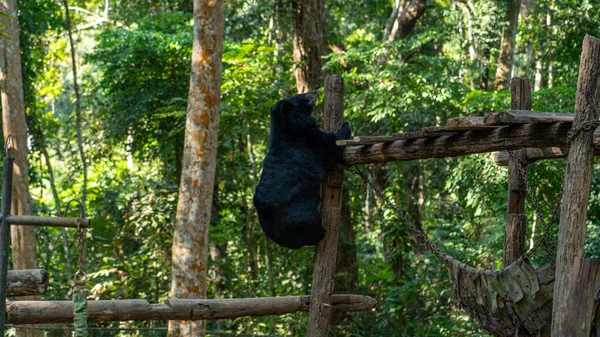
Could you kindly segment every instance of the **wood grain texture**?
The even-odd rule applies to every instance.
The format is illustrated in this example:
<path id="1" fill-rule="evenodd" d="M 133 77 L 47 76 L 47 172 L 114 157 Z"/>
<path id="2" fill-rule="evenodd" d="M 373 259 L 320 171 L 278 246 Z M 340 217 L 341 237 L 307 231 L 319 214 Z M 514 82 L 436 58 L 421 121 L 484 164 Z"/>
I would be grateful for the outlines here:
<path id="1" fill-rule="evenodd" d="M 343 170 L 338 167 L 329 173 L 323 186 L 321 204 L 323 224 L 326 231 L 325 237 L 316 245 L 316 253 L 314 265 L 307 335 L 311 337 L 328 337 L 331 315 L 331 301 L 333 293 L 334 277 L 335 272 L 338 234 L 338 229 L 341 218 L 341 209 L 343 174 Z M 325 81 L 324 116 L 324 130 L 328 132 L 334 132 L 340 129 L 343 123 L 343 105 L 344 87 L 343 78 L 338 75 L 332 75 L 327 77 Z"/>
<path id="2" fill-rule="evenodd" d="M 564 148 L 556 147 L 549 147 L 547 148 L 530 148 L 519 150 L 521 151 L 525 151 L 525 160 L 530 163 L 540 160 L 549 159 L 566 158 L 568 151 L 565 146 Z M 507 151 L 500 151 L 492 153 L 492 157 L 495 163 L 500 166 L 507 166 L 509 161 L 509 155 Z"/>
<path id="3" fill-rule="evenodd" d="M 477 153 L 483 153 L 504 150 L 541 147 L 559 147 L 567 145 L 567 133 L 571 127 L 571 123 L 554 123 L 550 124 L 531 124 L 507 126 L 501 128 L 462 132 L 433 138 L 421 138 L 405 140 L 399 140 L 388 143 L 383 143 L 367 146 L 358 146 L 346 148 L 341 162 L 347 166 L 360 164 L 381 163 L 392 161 L 407 161 L 421 159 L 451 157 Z"/>
<path id="4" fill-rule="evenodd" d="M 514 110 L 509 110 L 494 112 L 487 114 L 484 121 L 485 125 L 511 125 L 518 124 L 541 123 L 573 122 L 574 115 L 570 113 L 539 112 L 524 110 L 526 109 L 512 109 Z"/>
<path id="5" fill-rule="evenodd" d="M 186 320 L 208 320 L 255 316 L 280 315 L 309 310 L 310 296 L 286 296 L 284 297 L 246 298 L 236 299 L 169 299 L 163 304 L 151 304 L 147 301 L 139 299 L 123 300 L 104 300 L 88 302 L 88 321 L 99 322 L 109 321 Z M 7 324 L 73 323 L 73 301 L 17 301 L 8 303 L 7 310 Z M 368 296 L 354 295 L 333 295 L 330 309 L 345 311 L 359 311 L 369 309 L 375 306 L 376 300 Z"/>
<path id="6" fill-rule="evenodd" d="M 578 258 L 575 262 L 571 271 L 571 280 L 577 280 L 579 287 L 571 287 L 570 291 L 568 295 L 569 301 L 566 302 L 564 310 L 565 316 L 563 321 L 562 332 L 564 337 L 577 337 L 581 336 L 585 337 L 590 336 L 592 322 L 590 314 L 594 312 L 596 287 L 600 286 L 600 260 L 585 258 Z"/>
<path id="7" fill-rule="evenodd" d="M 525 215 L 526 187 L 526 182 L 519 169 L 517 161 L 513 158 L 509 158 L 508 165 L 508 203 L 506 220 L 504 238 L 503 265 L 507 266 L 519 258 L 525 253 L 526 227 L 527 219 Z M 528 110 L 532 108 L 530 84 L 528 78 L 513 78 L 511 82 L 511 109 L 517 109 Z M 527 165 L 526 156 L 526 151 L 522 149 L 514 152 L 516 157 L 523 165 Z"/>
<path id="8" fill-rule="evenodd" d="M 484 116 L 459 116 L 461 117 L 457 117 L 448 119 L 447 124 L 448 127 L 469 127 L 484 126 Z"/>
<path id="9" fill-rule="evenodd" d="M 47 289 L 49 277 L 47 271 L 40 269 L 32 269 L 28 270 L 9 270 L 7 276 L 7 296 L 20 296 L 41 295 L 45 293 Z"/>
<path id="10" fill-rule="evenodd" d="M 573 267 L 576 261 L 583 258 L 587 213 L 594 156 L 592 137 L 589 133 L 581 133 L 572 142 L 567 159 L 559 229 L 556 265 L 556 280 L 554 288 L 552 337 L 565 336 L 563 323 L 567 316 L 565 306 L 579 305 L 574 298 L 567 296 L 577 288 L 583 287 L 587 280 L 573 279 Z M 575 111 L 573 126 L 575 127 L 587 121 L 597 120 L 600 114 L 600 40 L 586 34 L 583 43 L 576 96 Z M 591 314 L 578 317 L 578 321 L 591 319 Z"/>

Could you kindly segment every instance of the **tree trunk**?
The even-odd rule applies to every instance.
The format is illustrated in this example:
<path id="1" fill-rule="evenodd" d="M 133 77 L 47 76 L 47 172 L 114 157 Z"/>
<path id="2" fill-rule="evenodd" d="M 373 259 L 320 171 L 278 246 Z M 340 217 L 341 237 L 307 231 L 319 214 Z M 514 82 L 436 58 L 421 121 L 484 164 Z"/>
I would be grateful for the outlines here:
<path id="1" fill-rule="evenodd" d="M 405 6 L 404 0 L 400 3 L 396 2 L 396 4 L 401 7 L 399 8 L 394 7 L 391 18 L 396 13 L 396 17 L 391 29 L 387 38 L 388 41 L 394 41 L 405 38 L 413 33 L 417 21 L 425 12 L 427 1 L 425 0 L 413 0 Z"/>
<path id="2" fill-rule="evenodd" d="M 207 269 L 208 239 L 216 163 L 217 141 L 219 116 L 224 24 L 224 0 L 194 0 L 194 34 L 189 94 L 181 180 L 172 250 L 173 266 L 171 296 L 182 299 L 205 298 L 207 289 Z M 205 323 L 201 321 L 170 321 L 169 326 L 169 336 L 205 336 Z"/>
<path id="3" fill-rule="evenodd" d="M 82 126 L 81 105 L 81 98 L 77 78 L 77 73 L 75 45 L 72 33 L 72 28 L 68 0 L 62 0 L 65 10 L 67 29 L 69 39 L 72 64 L 72 69 L 74 90 L 76 99 L 75 98 L 76 118 L 76 129 L 78 149 L 82 163 L 83 179 L 81 202 L 84 214 L 85 214 L 87 197 L 87 163 L 83 145 L 81 126 Z"/>
<path id="4" fill-rule="evenodd" d="M 567 159 L 561 208 L 556 263 L 556 272 L 553 297 L 552 337 L 565 336 L 563 320 L 568 316 L 565 308 L 571 305 L 580 305 L 572 302 L 576 299 L 568 295 L 573 291 L 583 287 L 579 282 L 592 281 L 573 278 L 573 269 L 577 260 L 583 259 L 588 205 L 594 157 L 594 152 L 591 133 L 583 131 L 572 140 Z M 574 128 L 588 121 L 598 120 L 600 113 L 600 40 L 587 35 L 584 39 L 580 65 L 575 107 L 575 119 L 573 123 Z M 580 321 L 592 318 L 591 312 L 589 317 L 581 316 Z"/>
<path id="5" fill-rule="evenodd" d="M 27 155 L 27 128 L 25 116 L 20 50 L 18 14 L 16 0 L 2 0 L 2 12 L 8 14 L 11 18 L 2 17 L 2 23 L 6 26 L 5 32 L 11 39 L 3 38 L 0 41 L 2 51 L 1 84 L 3 132 L 5 138 L 12 134 L 15 153 L 15 157 L 13 178 L 11 214 L 20 215 L 31 215 L 31 198 L 28 188 L 29 183 Z M 37 269 L 37 252 L 34 228 L 30 226 L 12 226 L 11 232 L 13 269 Z M 17 336 L 43 336 L 43 332 L 29 329 L 17 329 Z M 35 299 L 38 297 L 24 297 L 21 299 Z"/>
<path id="6" fill-rule="evenodd" d="M 420 163 L 417 161 L 406 163 L 402 174 L 404 181 L 403 188 L 404 186 L 404 199 L 406 207 L 407 207 L 406 212 L 408 216 L 413 222 L 413 223 L 418 229 L 422 229 L 422 225 L 420 211 L 420 206 L 418 200 L 419 194 L 422 192 L 419 185 L 420 175 Z M 416 237 L 414 233 L 410 232 L 409 236 L 410 236 L 412 242 L 411 247 L 413 252 L 419 255 L 424 253 L 426 246 Z M 399 246 L 395 248 L 401 251 L 402 247 Z"/>
<path id="7" fill-rule="evenodd" d="M 497 68 L 495 85 L 497 90 L 501 90 L 507 88 L 510 84 L 511 72 L 514 58 L 515 42 L 516 33 L 517 33 L 519 13 L 521 5 L 521 0 L 510 0 L 506 10 L 506 21 L 508 21 L 508 27 L 504 26 L 501 42 Z"/>
<path id="8" fill-rule="evenodd" d="M 327 54 L 325 32 L 326 23 L 323 0 L 296 0 L 293 4 L 294 37 L 293 42 L 294 76 L 296 80 L 296 88 L 298 93 L 303 93 L 320 88 L 322 81 L 322 73 L 323 61 L 321 57 Z"/>

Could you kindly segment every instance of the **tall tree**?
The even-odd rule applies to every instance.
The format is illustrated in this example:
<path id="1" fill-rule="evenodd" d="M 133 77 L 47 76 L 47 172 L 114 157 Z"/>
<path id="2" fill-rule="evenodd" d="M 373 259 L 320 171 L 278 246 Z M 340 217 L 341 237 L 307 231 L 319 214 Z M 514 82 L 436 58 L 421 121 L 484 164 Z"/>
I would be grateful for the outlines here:
<path id="1" fill-rule="evenodd" d="M 3 131 L 5 139 L 8 135 L 12 135 L 15 152 L 15 164 L 13 176 L 11 214 L 28 215 L 32 214 L 31 199 L 29 192 L 29 171 L 27 159 L 27 150 L 28 142 L 24 103 L 20 49 L 18 14 L 16 0 L 3 0 L 1 12 L 6 13 L 11 17 L 2 17 L 2 22 L 5 27 L 5 32 L 9 38 L 0 38 L 1 59 L 1 87 Z M 32 269 L 37 267 L 37 249 L 34 228 L 30 226 L 14 226 L 11 230 L 12 254 L 13 269 Z M 18 329 L 17 336 L 44 336 L 42 331 Z"/>
<path id="2" fill-rule="evenodd" d="M 505 25 L 503 29 L 497 68 L 495 84 L 497 90 L 508 88 L 510 84 L 511 71 L 513 66 L 515 45 L 515 41 L 518 25 L 518 21 L 521 4 L 521 0 L 508 0 L 506 9 L 505 18 L 508 26 Z"/>
<path id="3" fill-rule="evenodd" d="M 321 57 L 327 54 L 327 47 L 325 33 L 326 25 L 323 0 L 304 0 L 306 1 L 295 0 L 293 4 L 294 37 L 293 42 L 294 75 L 296 80 L 296 86 L 298 93 L 304 93 L 319 88 L 322 84 L 322 72 L 323 62 Z"/>
<path id="4" fill-rule="evenodd" d="M 171 296 L 177 298 L 206 298 L 207 280 L 208 236 L 210 223 L 216 161 L 221 88 L 223 41 L 224 33 L 224 0 L 194 0 L 194 36 L 192 54 L 192 64 L 184 145 L 183 161 L 175 228 L 172 246 L 172 260 L 173 264 L 172 277 Z M 205 336 L 205 321 L 171 321 L 169 325 L 169 336 Z"/>
<path id="5" fill-rule="evenodd" d="M 395 41 L 406 37 L 412 34 L 418 20 L 425 12 L 427 1 L 425 0 L 413 0 L 409 2 L 402 0 L 396 0 L 391 14 L 386 25 L 384 32 L 384 37 L 389 41 Z"/>
<path id="6" fill-rule="evenodd" d="M 76 131 L 78 148 L 80 157 L 82 164 L 83 181 L 81 202 L 82 204 L 83 212 L 85 215 L 87 196 L 87 170 L 88 172 L 87 162 L 84 150 L 83 143 L 82 134 L 81 97 L 78 84 L 75 44 L 73 37 L 72 30 L 71 16 L 70 15 L 68 0 L 62 0 L 65 10 L 65 15 L 71 55 L 73 82 L 75 95 L 76 123 Z"/>

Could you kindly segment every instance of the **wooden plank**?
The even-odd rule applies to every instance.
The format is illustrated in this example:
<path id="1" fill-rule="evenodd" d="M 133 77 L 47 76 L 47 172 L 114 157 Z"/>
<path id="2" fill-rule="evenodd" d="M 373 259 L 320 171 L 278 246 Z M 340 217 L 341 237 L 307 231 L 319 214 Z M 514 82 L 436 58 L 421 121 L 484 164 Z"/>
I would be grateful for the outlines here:
<path id="1" fill-rule="evenodd" d="M 394 135 L 394 137 L 397 137 L 397 140 L 413 140 L 421 138 L 437 138 L 443 136 L 449 136 L 457 134 L 459 132 L 454 131 L 440 132 L 442 131 L 433 133 L 419 132 L 409 132 L 397 134 Z"/>
<path id="2" fill-rule="evenodd" d="M 438 126 L 426 127 L 421 130 L 425 133 L 436 133 L 443 132 L 441 133 L 452 132 L 460 132 L 473 131 L 493 129 L 497 128 L 500 126 L 478 125 L 473 126 L 461 126 L 457 127 L 443 126 Z"/>
<path id="3" fill-rule="evenodd" d="M 565 303 L 564 312 L 565 314 L 562 328 L 563 332 L 562 336 L 569 337 L 583 336 L 586 337 L 590 336 L 592 321 L 590 316 L 594 311 L 596 290 L 600 283 L 600 260 L 580 257 L 576 260 L 571 271 L 571 279 L 580 286 L 575 287 L 571 287 L 570 292 L 568 295 L 569 300 Z"/>
<path id="4" fill-rule="evenodd" d="M 458 117 L 452 118 L 448 120 L 447 125 L 449 127 L 471 127 L 484 126 L 484 116 L 462 116 Z"/>
<path id="5" fill-rule="evenodd" d="M 45 293 L 47 289 L 49 277 L 47 271 L 40 269 L 33 269 L 29 270 L 9 270 L 7 276 L 7 296 L 20 296 L 41 295 Z"/>
<path id="6" fill-rule="evenodd" d="M 529 162 L 534 162 L 539 160 L 563 158 L 567 157 L 568 151 L 567 147 L 551 147 L 547 148 L 531 148 L 525 149 L 526 153 L 526 160 Z M 502 166 L 507 166 L 508 162 L 509 154 L 505 151 L 500 151 L 498 152 L 494 152 L 492 156 L 496 164 Z M 596 129 L 593 134 L 593 142 L 596 156 L 600 155 L 600 129 Z"/>
<path id="7" fill-rule="evenodd" d="M 507 266 L 525 254 L 526 226 L 527 219 L 525 215 L 526 182 L 519 168 L 518 159 L 525 167 L 527 164 L 525 150 L 518 150 L 514 152 L 517 159 L 509 158 L 508 163 L 508 203 L 504 237 L 503 265 Z M 528 110 L 532 108 L 531 97 L 531 90 L 528 78 L 513 78 L 511 82 L 511 109 L 517 109 Z"/>
<path id="8" fill-rule="evenodd" d="M 594 150 L 592 137 L 589 133 L 583 132 L 573 139 L 570 146 L 565 175 L 559 230 L 556 263 L 556 279 L 554 287 L 552 333 L 552 337 L 565 336 L 564 325 L 567 315 L 565 305 L 573 306 L 580 305 L 568 295 L 584 285 L 580 282 L 585 280 L 574 279 L 572 273 L 575 262 L 583 257 L 588 205 L 594 157 Z M 583 43 L 577 89 L 573 127 L 577 127 L 584 122 L 598 120 L 600 113 L 600 50 L 600 40 L 586 34 Z M 574 324 L 583 326 L 585 320 L 590 320 L 593 315 L 590 311 L 579 316 Z"/>
<path id="9" fill-rule="evenodd" d="M 342 189 L 344 173 L 343 169 L 339 166 L 328 174 L 322 188 L 322 196 L 321 205 L 323 226 L 326 231 L 325 237 L 317 243 L 314 265 L 307 333 L 309 337 L 328 337 L 331 318 L 331 303 L 334 287 L 334 279 L 338 238 L 338 229 L 341 218 Z M 326 76 L 325 82 L 324 113 L 324 130 L 330 132 L 338 131 L 342 126 L 344 121 L 344 105 L 344 85 L 343 78 L 339 75 Z"/>
<path id="10" fill-rule="evenodd" d="M 486 115 L 484 121 L 485 125 L 499 125 L 497 126 L 506 125 L 522 124 L 537 123 L 561 123 L 563 122 L 572 123 L 574 114 L 570 113 L 539 112 L 524 110 L 509 110 L 494 112 L 492 112 Z"/>
<path id="11" fill-rule="evenodd" d="M 531 163 L 540 160 L 548 159 L 565 158 L 568 152 L 566 147 L 561 148 L 557 147 L 552 147 L 548 148 L 528 148 L 519 151 L 525 151 L 525 160 Z M 495 163 L 500 166 L 507 166 L 509 161 L 509 154 L 505 151 L 493 152 L 492 157 Z"/>
<path id="12" fill-rule="evenodd" d="M 438 132 L 434 133 L 416 132 L 409 132 L 407 133 L 403 133 L 395 134 L 391 136 L 356 136 L 351 140 L 337 140 L 336 143 L 339 146 L 351 146 L 370 145 L 382 143 L 387 143 L 398 140 L 414 140 L 422 138 L 435 138 L 447 135 L 453 135 L 457 132 Z"/>
<path id="13" fill-rule="evenodd" d="M 279 297 L 229 299 L 171 299 L 162 304 L 151 304 L 147 301 L 139 299 L 123 300 L 110 300 L 88 301 L 88 321 L 93 322 L 119 321 L 176 320 L 210 320 L 254 316 L 281 315 L 298 312 L 308 311 L 310 304 L 310 296 L 285 296 Z M 14 301 L 7 304 L 7 324 L 15 324 L 73 323 L 73 301 Z M 376 300 L 368 296 L 354 295 L 333 295 L 330 309 L 344 311 L 357 311 L 369 309 L 375 306 Z"/>
<path id="14" fill-rule="evenodd" d="M 549 147 L 564 147 L 567 143 L 567 133 L 571 127 L 571 123 L 555 123 L 553 124 L 531 124 L 508 126 L 499 128 L 465 132 L 433 138 L 425 138 L 406 140 L 399 140 L 389 143 L 350 147 L 345 149 L 342 161 L 344 165 L 352 165 L 389 162 L 390 161 L 404 161 L 433 158 L 451 157 L 479 153 L 485 153 L 502 150 L 511 150 L 524 148 Z"/>
<path id="15" fill-rule="evenodd" d="M 353 137 L 353 140 L 357 142 L 372 143 L 372 144 L 377 143 L 394 141 L 400 139 L 398 136 L 394 135 L 390 136 L 357 136 Z"/>

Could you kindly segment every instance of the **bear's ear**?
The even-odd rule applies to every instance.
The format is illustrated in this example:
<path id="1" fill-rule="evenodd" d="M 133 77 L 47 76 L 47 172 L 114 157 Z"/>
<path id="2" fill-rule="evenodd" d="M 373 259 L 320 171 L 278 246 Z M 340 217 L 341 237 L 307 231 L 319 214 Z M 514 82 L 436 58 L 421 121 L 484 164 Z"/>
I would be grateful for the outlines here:
<path id="1" fill-rule="evenodd" d="M 283 100 L 280 105 L 280 113 L 283 115 L 285 115 L 289 113 L 293 110 L 293 104 L 288 100 Z"/>

